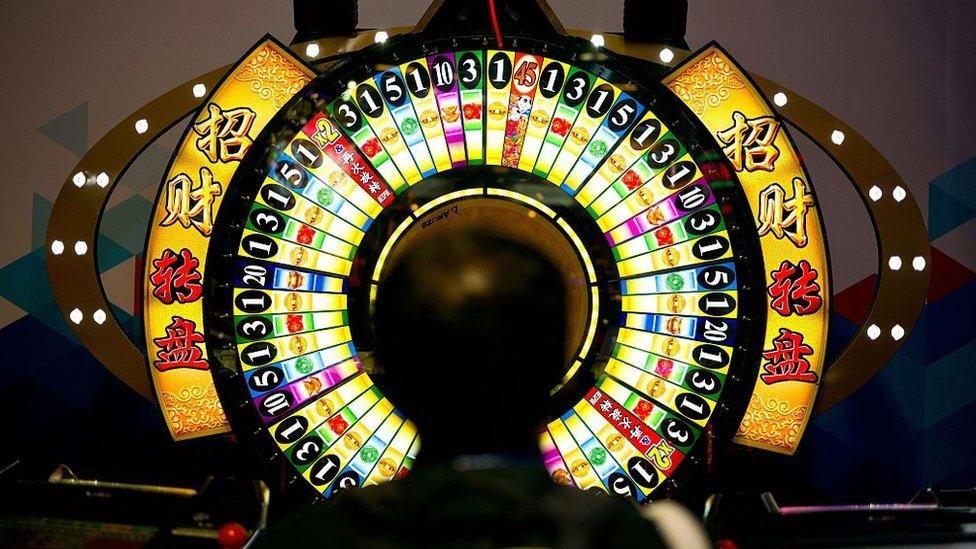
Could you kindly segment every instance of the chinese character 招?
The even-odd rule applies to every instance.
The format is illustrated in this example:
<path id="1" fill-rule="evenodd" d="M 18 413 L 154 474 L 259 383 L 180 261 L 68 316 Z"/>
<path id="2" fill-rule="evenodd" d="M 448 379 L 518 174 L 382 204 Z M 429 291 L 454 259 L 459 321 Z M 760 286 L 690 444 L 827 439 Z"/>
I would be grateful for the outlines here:
<path id="1" fill-rule="evenodd" d="M 821 309 L 822 301 L 821 288 L 818 282 L 818 272 L 810 266 L 809 262 L 804 259 L 796 265 L 787 260 L 783 261 L 778 269 L 769 273 L 773 281 L 767 290 L 768 295 L 772 298 L 770 307 L 782 316 L 811 314 Z"/>
<path id="2" fill-rule="evenodd" d="M 807 183 L 802 179 L 798 177 L 793 180 L 793 196 L 786 200 L 784 188 L 775 182 L 761 192 L 759 199 L 758 235 L 762 236 L 770 232 L 777 238 L 786 237 L 799 247 L 804 247 L 807 242 L 806 225 L 805 220 L 807 211 L 814 203 L 812 195 L 808 193 Z"/>
<path id="3" fill-rule="evenodd" d="M 723 145 L 723 150 L 729 159 L 735 171 L 753 171 L 758 170 L 773 171 L 776 160 L 780 153 L 773 143 L 779 129 L 779 124 L 773 116 L 763 116 L 751 119 L 747 119 L 743 113 L 736 111 L 733 115 L 733 125 L 727 129 L 717 132 L 717 136 Z"/>
<path id="4" fill-rule="evenodd" d="M 195 331 L 195 323 L 191 320 L 180 317 L 174 316 L 170 325 L 166 327 L 166 336 L 154 338 L 153 342 L 159 349 L 156 353 L 157 359 L 153 363 L 154 367 L 161 372 L 179 368 L 187 368 L 201 370 L 208 370 L 208 362 L 202 358 L 202 349 L 197 345 L 204 341 L 203 335 Z"/>
<path id="5" fill-rule="evenodd" d="M 803 334 L 795 332 L 785 328 L 780 328 L 780 335 L 772 340 L 773 348 L 763 352 L 762 356 L 767 362 L 762 367 L 765 371 L 760 377 L 764 383 L 771 384 L 786 381 L 794 381 L 810 383 L 817 383 L 818 375 L 810 370 L 811 366 L 809 362 L 805 357 L 814 354 L 813 348 L 803 342 Z"/>
<path id="6" fill-rule="evenodd" d="M 194 187 L 194 181 L 184 172 L 166 182 L 166 206 L 167 216 L 161 221 L 160 226 L 168 226 L 177 222 L 185 228 L 195 227 L 204 236 L 209 236 L 213 228 L 213 209 L 215 198 L 222 194 L 222 188 L 219 182 L 214 181 L 213 174 L 208 168 L 204 167 L 200 169 L 200 184 Z"/>
<path id="7" fill-rule="evenodd" d="M 215 104 L 210 102 L 207 107 L 208 117 L 193 125 L 193 131 L 199 136 L 195 146 L 212 162 L 220 162 L 241 161 L 253 141 L 248 135 L 255 118 L 255 112 L 245 107 L 230 109 L 225 111 Z"/>
<path id="8" fill-rule="evenodd" d="M 189 249 L 184 248 L 177 254 L 170 249 L 165 249 L 160 257 L 152 260 L 153 271 L 149 276 L 149 281 L 153 287 L 153 295 L 165 304 L 171 304 L 175 301 L 186 303 L 195 301 L 202 296 L 201 274 L 197 269 L 200 261 L 192 255 Z"/>

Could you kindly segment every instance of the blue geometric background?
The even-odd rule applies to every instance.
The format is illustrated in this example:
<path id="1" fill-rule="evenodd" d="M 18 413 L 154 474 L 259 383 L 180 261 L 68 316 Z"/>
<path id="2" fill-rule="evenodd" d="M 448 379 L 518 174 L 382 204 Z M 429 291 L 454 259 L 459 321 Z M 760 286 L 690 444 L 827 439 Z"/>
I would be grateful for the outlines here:
<path id="1" fill-rule="evenodd" d="M 866 386 L 813 421 L 797 455 L 791 458 L 757 456 L 743 449 L 720 465 L 715 485 L 770 489 L 802 501 L 902 501 L 924 486 L 967 488 L 976 486 L 976 376 L 972 358 L 976 350 L 976 274 L 933 246 L 929 300 L 901 351 Z M 65 323 L 51 293 L 44 263 L 45 232 L 52 204 L 38 194 L 33 195 L 32 251 L 0 269 L 0 296 L 26 313 L 0 330 L 4 367 L 0 368 L 0 402 L 13 412 L 0 453 L 3 463 L 16 458 L 43 468 L 58 463 L 69 463 L 81 476 L 195 485 L 210 471 L 245 474 L 246 464 L 232 437 L 175 445 L 169 439 L 156 406 L 136 394 L 107 371 L 81 346 Z M 107 276 L 130 263 L 131 285 L 114 298 L 113 313 L 135 342 L 141 342 L 139 319 L 131 314 L 138 265 L 153 194 L 159 182 L 159 163 L 171 152 L 155 145 L 130 170 L 101 222 L 98 246 L 98 269 Z M 976 161 L 975 157 L 929 183 L 929 238 L 933 241 L 957 231 L 976 217 Z M 873 276 L 837 294 L 831 324 L 831 352 L 836 354 L 862 321 L 874 286 Z M 77 156 L 83 155 L 87 141 L 87 102 L 38 129 Z"/>

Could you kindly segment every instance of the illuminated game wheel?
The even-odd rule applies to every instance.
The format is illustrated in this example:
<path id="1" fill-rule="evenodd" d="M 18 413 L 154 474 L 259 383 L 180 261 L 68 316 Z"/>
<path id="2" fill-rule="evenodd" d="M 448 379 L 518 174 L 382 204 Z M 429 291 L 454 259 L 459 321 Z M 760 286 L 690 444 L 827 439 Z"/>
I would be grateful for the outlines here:
<path id="1" fill-rule="evenodd" d="M 765 94 L 779 107 L 814 113 L 815 106 L 763 79 L 761 87 L 716 44 L 676 60 L 670 47 L 653 48 L 655 63 L 615 54 L 598 34 L 590 41 L 569 35 L 555 22 L 552 30 L 495 42 L 486 34 L 402 33 L 334 47 L 348 54 L 313 67 L 269 37 L 260 42 L 235 65 L 177 92 L 203 99 L 169 166 L 153 211 L 147 243 L 143 316 L 151 386 L 174 440 L 234 433 L 266 460 L 268 477 L 293 494 L 329 497 L 338 491 L 400 478 L 420 456 L 421 434 L 384 394 L 383 366 L 374 356 L 373 309 L 382 277 L 417 245 L 476 226 L 521 241 L 552 261 L 563 277 L 568 313 L 564 376 L 550 398 L 551 421 L 540 437 L 541 456 L 554 482 L 614 493 L 641 502 L 671 494 L 684 476 L 730 442 L 785 455 L 795 452 L 824 383 L 830 280 L 823 226 L 812 185 L 786 127 Z M 835 366 L 820 405 L 837 402 L 865 381 L 898 344 L 877 341 L 878 322 L 908 329 L 922 301 L 911 273 L 901 272 L 896 284 L 881 285 L 869 322 Z M 885 246 L 917 247 L 911 216 L 871 206 Z M 880 163 L 852 130 L 827 130 L 810 122 L 805 128 Z M 82 331 L 97 355 L 111 338 Z M 87 185 L 88 156 L 68 185 Z M 92 177 L 100 189 L 112 183 L 108 173 Z M 314 41 L 304 49 L 309 59 L 321 53 Z M 880 172 L 851 165 L 853 176 Z M 901 291 L 903 314 L 890 307 Z M 125 361 L 102 351 L 106 365 Z M 874 199 L 865 176 L 856 183 Z M 140 135 L 149 122 L 133 118 Z M 118 374 L 136 387 L 139 377 Z M 51 221 L 67 218 L 56 208 Z"/>
<path id="2" fill-rule="evenodd" d="M 317 78 L 272 119 L 241 162 L 225 196 L 208 254 L 207 335 L 212 357 L 227 347 L 218 386 L 225 402 L 250 401 L 254 406 L 230 419 L 269 444 L 305 482 L 329 497 L 336 489 L 385 481 L 410 469 L 420 441 L 414 427 L 382 393 L 382 364 L 372 363 L 371 305 L 386 266 L 416 242 L 467 226 L 480 226 L 526 241 L 553 258 L 567 277 L 571 314 L 565 378 L 554 394 L 554 419 L 541 439 L 547 467 L 555 481 L 617 492 L 643 502 L 676 471 L 710 425 L 729 435 L 729 416 L 740 417 L 751 378 L 742 364 L 762 334 L 762 272 L 747 261 L 760 249 L 748 206 L 718 147 L 672 95 L 657 82 L 638 83 L 608 58 L 584 63 L 577 54 L 586 44 L 571 40 L 562 45 L 521 40 L 518 51 L 482 49 L 480 39 L 417 43 L 405 38 L 348 59 Z"/>

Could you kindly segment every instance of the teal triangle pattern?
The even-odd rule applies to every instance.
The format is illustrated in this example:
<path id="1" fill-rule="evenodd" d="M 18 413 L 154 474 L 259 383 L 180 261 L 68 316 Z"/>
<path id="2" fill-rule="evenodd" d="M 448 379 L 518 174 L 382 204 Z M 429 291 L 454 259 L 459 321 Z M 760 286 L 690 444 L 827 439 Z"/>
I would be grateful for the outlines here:
<path id="1" fill-rule="evenodd" d="M 976 187 L 976 157 L 974 157 L 948 171 L 942 175 L 933 180 L 930 184 L 946 192 L 947 194 L 971 208 L 976 210 L 976 192 L 973 192 Z"/>
<path id="2" fill-rule="evenodd" d="M 101 235 L 120 245 L 132 254 L 140 253 L 145 243 L 147 225 L 151 214 L 152 203 L 140 195 L 134 195 L 104 213 L 100 223 L 99 230 Z"/>
<path id="3" fill-rule="evenodd" d="M 53 207 L 52 203 L 38 193 L 33 193 L 32 208 L 31 235 L 31 249 L 46 246 L 46 235 L 47 227 Z"/>
<path id="4" fill-rule="evenodd" d="M 964 201 L 960 200 L 938 186 L 929 185 L 929 239 L 934 240 L 944 235 L 968 221 L 976 217 L 976 208 L 971 207 Z"/>
<path id="5" fill-rule="evenodd" d="M 976 370 L 972 364 L 973 353 L 976 352 L 976 340 L 973 340 L 926 367 L 925 384 L 924 424 L 927 428 L 953 414 L 965 406 L 971 405 L 976 394 Z"/>
<path id="6" fill-rule="evenodd" d="M 88 133 L 89 103 L 86 101 L 36 129 L 56 143 L 80 157 L 86 152 L 88 145 Z"/>
<path id="7" fill-rule="evenodd" d="M 120 264 L 135 254 L 105 235 L 101 233 L 98 238 L 97 261 L 98 272 L 103 273 Z"/>

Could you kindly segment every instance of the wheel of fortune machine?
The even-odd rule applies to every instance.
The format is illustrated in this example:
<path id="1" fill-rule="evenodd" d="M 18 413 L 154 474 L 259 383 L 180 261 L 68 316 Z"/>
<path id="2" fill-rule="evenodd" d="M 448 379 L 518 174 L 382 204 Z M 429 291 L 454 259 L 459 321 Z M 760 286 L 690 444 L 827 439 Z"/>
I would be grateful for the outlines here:
<path id="1" fill-rule="evenodd" d="M 250 402 L 245 411 L 231 415 L 232 423 L 280 458 L 300 483 L 328 497 L 343 488 L 373 484 L 407 474 L 421 445 L 417 429 L 383 394 L 382 367 L 372 355 L 371 317 L 378 283 L 386 270 L 417 243 L 466 226 L 480 226 L 522 240 L 554 261 L 565 277 L 570 315 L 565 377 L 552 394 L 553 420 L 540 440 L 546 466 L 556 482 L 611 491 L 644 503 L 694 455 L 706 430 L 728 436 L 743 412 L 754 375 L 749 374 L 765 319 L 759 244 L 746 200 L 718 145 L 672 94 L 655 80 L 635 77 L 612 58 L 586 60 L 587 42 L 519 40 L 517 50 L 485 48 L 483 38 L 419 41 L 406 37 L 351 57 L 318 77 L 276 114 L 245 155 L 228 188 L 209 247 L 206 298 L 208 348 L 225 363 L 218 384 L 223 403 Z"/>
<path id="2" fill-rule="evenodd" d="M 832 406 L 866 381 L 895 352 L 924 300 L 927 254 L 917 208 L 892 168 L 855 131 L 779 84 L 748 73 L 714 42 L 695 53 L 563 29 L 543 2 L 525 2 L 511 34 L 493 33 L 463 11 L 469 3 L 435 3 L 416 28 L 373 33 L 285 46 L 266 36 L 236 63 L 178 87 L 111 131 L 82 159 L 53 211 L 49 238 L 74 236 L 76 219 L 97 230 L 97 213 L 133 155 L 160 133 L 132 141 L 128 129 L 162 131 L 188 112 L 193 116 L 163 178 L 146 237 L 143 309 L 148 384 L 127 367 L 141 356 L 109 315 L 99 280 L 66 255 L 49 260 L 52 286 L 81 340 L 119 377 L 157 402 L 175 441 L 233 433 L 267 463 L 267 477 L 280 494 L 308 499 L 401 478 L 419 458 L 422 434 L 388 397 L 372 321 L 379 283 L 421 243 L 435 243 L 449 233 L 476 227 L 525 243 L 559 267 L 568 310 L 564 376 L 549 397 L 550 422 L 540 436 L 541 458 L 554 482 L 617 494 L 641 503 L 675 493 L 690 473 L 730 442 L 773 453 L 793 454 L 815 409 Z M 780 113 L 785 112 L 850 174 L 875 222 L 883 257 L 915 257 L 914 269 L 884 270 L 868 320 L 828 372 L 825 361 L 831 289 L 824 228 L 814 189 Z M 76 286 L 95 324 L 79 322 L 65 289 Z M 457 391 L 469 391 L 471 380 L 458 379 Z"/>

